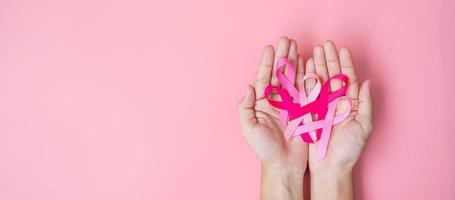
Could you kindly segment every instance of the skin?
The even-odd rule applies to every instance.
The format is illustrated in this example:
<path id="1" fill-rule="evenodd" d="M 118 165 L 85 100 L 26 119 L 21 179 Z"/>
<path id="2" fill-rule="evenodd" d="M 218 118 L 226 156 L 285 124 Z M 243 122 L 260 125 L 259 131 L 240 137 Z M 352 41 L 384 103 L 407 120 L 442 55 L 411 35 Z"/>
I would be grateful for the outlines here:
<path id="1" fill-rule="evenodd" d="M 303 178 L 308 164 L 311 176 L 311 199 L 354 199 L 353 176 L 353 169 L 360 156 L 372 129 L 373 102 L 370 91 L 371 81 L 367 80 L 362 83 L 360 87 L 358 83 L 351 54 L 348 48 L 341 48 L 338 52 L 332 41 L 326 41 L 323 45 L 314 47 L 314 55 L 305 63 L 302 57 L 297 54 L 297 41 L 283 36 L 279 40 L 275 50 L 270 44 L 264 48 L 261 58 L 254 86 L 249 85 L 245 94 L 238 106 L 238 110 L 242 135 L 260 160 L 262 168 L 261 189 L 261 200 L 276 199 L 303 199 Z M 280 86 L 279 82 L 273 73 L 275 69 L 274 63 L 281 57 L 287 57 L 297 68 L 296 73 L 296 85 L 300 85 L 300 81 L 306 73 L 315 73 L 320 77 L 321 81 L 325 81 L 336 74 L 342 73 L 349 77 L 349 83 L 346 95 L 353 99 L 353 108 L 348 118 L 333 128 L 326 156 L 322 161 L 316 161 L 317 144 L 307 144 L 299 137 L 294 137 L 288 141 L 283 138 L 284 127 L 279 122 L 279 111 L 268 104 L 267 100 L 263 96 L 265 88 L 270 84 Z M 330 90 L 335 90 L 341 87 L 342 82 L 332 81 Z M 307 91 L 311 90 L 316 82 L 309 81 L 305 83 Z M 271 99 L 278 99 L 278 94 L 272 94 Z M 343 104 L 337 110 L 343 110 Z"/>

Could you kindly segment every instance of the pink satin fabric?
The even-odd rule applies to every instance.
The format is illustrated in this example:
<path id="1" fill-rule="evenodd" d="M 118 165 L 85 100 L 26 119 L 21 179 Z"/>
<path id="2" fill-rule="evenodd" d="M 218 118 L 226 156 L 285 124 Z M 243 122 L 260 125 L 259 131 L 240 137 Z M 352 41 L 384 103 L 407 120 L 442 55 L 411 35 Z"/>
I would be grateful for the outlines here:
<path id="1" fill-rule="evenodd" d="M 326 153 L 330 137 L 332 126 L 341 122 L 348 117 L 352 106 L 351 99 L 345 96 L 348 82 L 348 77 L 342 74 L 338 74 L 332 77 L 323 84 L 319 80 L 316 74 L 312 73 L 306 74 L 298 88 L 295 85 L 295 67 L 285 58 L 280 58 L 277 63 L 277 67 L 275 73 L 282 87 L 268 85 L 264 93 L 265 97 L 271 105 L 280 110 L 280 121 L 285 127 L 284 136 L 287 141 L 294 136 L 300 135 L 303 140 L 308 143 L 313 143 L 320 140 L 317 153 L 317 160 L 323 159 Z M 337 104 L 344 99 L 348 102 L 348 110 L 336 115 Z M 305 80 L 315 79 L 317 82 L 314 88 L 307 95 L 305 91 Z M 344 84 L 340 89 L 330 92 L 330 82 L 335 79 L 341 80 Z M 270 95 L 273 90 L 276 90 L 282 101 L 277 101 L 270 99 Z M 314 134 L 316 131 L 315 138 L 311 137 L 310 133 Z M 286 66 L 286 70 L 281 69 Z"/>

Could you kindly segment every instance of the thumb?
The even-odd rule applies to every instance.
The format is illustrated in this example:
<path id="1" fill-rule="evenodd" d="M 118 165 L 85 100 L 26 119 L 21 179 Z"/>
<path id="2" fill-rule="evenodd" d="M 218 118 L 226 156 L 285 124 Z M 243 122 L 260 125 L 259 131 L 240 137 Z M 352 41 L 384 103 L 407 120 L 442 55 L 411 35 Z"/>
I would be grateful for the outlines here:
<path id="1" fill-rule="evenodd" d="M 250 128 L 251 127 L 257 123 L 257 119 L 256 118 L 254 109 L 255 99 L 255 95 L 254 88 L 250 85 L 248 85 L 248 89 L 247 89 L 246 93 L 239 103 L 238 106 L 238 111 L 240 123 L 242 130 L 249 130 Z"/>
<path id="2" fill-rule="evenodd" d="M 370 133 L 372 129 L 373 111 L 373 99 L 371 95 L 371 80 L 367 80 L 362 83 L 362 84 L 360 88 L 359 95 L 359 105 L 357 114 L 355 119 L 360 123 L 363 128 L 367 133 L 368 134 Z"/>

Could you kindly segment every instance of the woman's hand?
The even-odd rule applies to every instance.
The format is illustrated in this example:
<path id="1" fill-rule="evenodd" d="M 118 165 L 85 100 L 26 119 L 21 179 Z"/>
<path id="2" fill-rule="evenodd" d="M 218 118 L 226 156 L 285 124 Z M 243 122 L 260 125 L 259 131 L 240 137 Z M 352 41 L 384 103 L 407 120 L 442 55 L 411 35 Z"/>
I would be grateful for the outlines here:
<path id="1" fill-rule="evenodd" d="M 300 173 L 304 173 L 306 169 L 308 154 L 308 145 L 299 137 L 295 137 L 287 142 L 283 136 L 284 129 L 279 120 L 279 111 L 270 105 L 264 97 L 264 90 L 270 83 L 276 86 L 280 85 L 277 79 L 272 73 L 275 69 L 274 63 L 280 58 L 287 57 L 295 66 L 299 66 L 297 71 L 302 70 L 304 65 L 303 59 L 298 56 L 296 42 L 283 36 L 279 41 L 275 52 L 272 46 L 266 46 L 263 51 L 254 87 L 249 86 L 245 95 L 239 104 L 239 115 L 242 133 L 247 142 L 251 147 L 263 165 L 270 167 L 283 169 Z M 299 79 L 303 75 L 303 71 L 300 71 Z M 271 98 L 275 98 L 272 94 Z"/>
<path id="2" fill-rule="evenodd" d="M 342 73 L 349 77 L 349 81 L 346 96 L 350 97 L 353 101 L 353 108 L 349 117 L 339 124 L 335 125 L 333 128 L 326 155 L 324 159 L 317 161 L 316 154 L 318 146 L 318 142 L 309 145 L 309 165 L 312 183 L 312 199 L 337 199 L 344 197 L 343 199 L 352 199 L 353 195 L 352 178 L 352 171 L 354 166 L 360 157 L 363 149 L 372 130 L 373 102 L 370 92 L 370 80 L 364 81 L 359 89 L 358 81 L 355 73 L 354 66 L 350 51 L 346 48 L 341 48 L 338 55 L 335 45 L 330 41 L 326 41 L 324 45 L 315 47 L 314 52 L 314 58 L 308 60 L 306 64 L 306 73 L 316 73 L 323 82 L 336 74 Z M 337 80 L 331 82 L 331 91 L 339 89 L 342 83 Z M 307 91 L 313 88 L 315 83 L 307 84 Z"/>
<path id="3" fill-rule="evenodd" d="M 299 137 L 295 137 L 288 141 L 284 138 L 283 133 L 284 129 L 279 120 L 279 111 L 270 105 L 264 97 L 264 91 L 268 84 L 279 86 L 279 83 L 274 73 L 276 61 L 280 58 L 284 57 L 289 59 L 297 68 L 297 80 L 302 80 L 304 73 L 304 61 L 297 53 L 297 45 L 295 41 L 286 37 L 282 37 L 279 41 L 275 52 L 272 46 L 266 46 L 263 51 L 254 87 L 249 86 L 245 95 L 239 104 L 238 109 L 239 116 L 242 134 L 261 162 L 263 170 L 262 177 L 262 199 L 302 199 L 303 187 L 303 175 L 307 167 L 308 153 L 308 145 Z M 276 98 L 277 94 L 272 94 L 271 98 Z M 283 189 L 277 192 L 277 188 Z M 270 193 L 276 192 L 274 194 L 265 194 Z M 299 85 L 300 81 L 295 83 Z"/>

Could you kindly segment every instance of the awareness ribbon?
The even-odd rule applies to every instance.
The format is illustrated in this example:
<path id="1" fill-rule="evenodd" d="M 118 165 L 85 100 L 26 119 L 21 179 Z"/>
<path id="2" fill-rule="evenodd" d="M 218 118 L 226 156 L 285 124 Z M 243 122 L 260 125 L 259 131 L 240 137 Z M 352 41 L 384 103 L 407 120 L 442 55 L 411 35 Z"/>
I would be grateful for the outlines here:
<path id="1" fill-rule="evenodd" d="M 351 110 L 352 103 L 350 98 L 345 96 L 348 81 L 348 77 L 342 74 L 337 74 L 321 85 L 317 75 L 313 73 L 306 74 L 303 78 L 299 87 L 295 88 L 295 67 L 286 58 L 282 58 L 277 61 L 276 77 L 284 88 L 270 85 L 265 89 L 264 95 L 270 104 L 280 110 L 280 121 L 285 127 L 284 136 L 287 141 L 293 136 L 300 135 L 303 140 L 308 143 L 313 143 L 320 140 L 316 156 L 317 160 L 322 160 L 325 156 L 332 128 L 332 126 L 341 122 L 348 117 Z M 335 79 L 339 79 L 344 83 L 342 87 L 336 91 L 330 92 L 330 82 Z M 337 103 L 345 99 L 348 103 L 348 110 L 341 113 L 336 114 Z M 305 91 L 305 80 L 314 79 L 317 81 L 315 86 L 307 95 Z M 281 102 L 270 99 L 270 95 L 273 90 L 276 90 L 281 98 Z M 312 114 L 316 114 L 317 118 L 314 122 Z M 287 71 L 281 69 L 286 66 Z"/>

